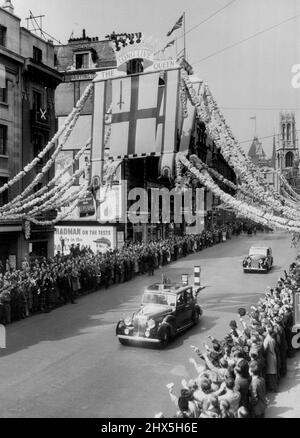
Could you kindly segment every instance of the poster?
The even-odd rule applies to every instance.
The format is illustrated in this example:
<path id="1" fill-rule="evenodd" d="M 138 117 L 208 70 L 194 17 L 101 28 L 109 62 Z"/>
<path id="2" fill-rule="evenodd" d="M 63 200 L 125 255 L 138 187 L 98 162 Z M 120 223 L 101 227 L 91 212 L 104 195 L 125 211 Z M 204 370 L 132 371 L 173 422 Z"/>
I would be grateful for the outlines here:
<path id="1" fill-rule="evenodd" d="M 75 246 L 79 244 L 81 248 L 85 247 L 90 249 L 95 253 L 99 252 L 104 253 L 110 250 L 114 250 L 116 247 L 116 227 L 96 226 L 55 226 L 54 243 L 54 251 L 56 255 L 58 252 L 62 253 L 62 248 L 64 255 L 69 254 L 71 245 Z"/>

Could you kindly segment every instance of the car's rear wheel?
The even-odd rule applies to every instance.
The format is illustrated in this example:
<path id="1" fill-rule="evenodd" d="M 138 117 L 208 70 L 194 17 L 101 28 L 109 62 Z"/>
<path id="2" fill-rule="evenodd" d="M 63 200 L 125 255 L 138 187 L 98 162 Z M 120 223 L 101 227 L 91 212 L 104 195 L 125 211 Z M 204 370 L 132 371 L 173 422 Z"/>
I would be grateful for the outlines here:
<path id="1" fill-rule="evenodd" d="M 163 333 L 161 341 L 161 347 L 164 348 L 169 344 L 171 336 L 170 333 L 170 329 L 168 328 L 166 328 Z"/>

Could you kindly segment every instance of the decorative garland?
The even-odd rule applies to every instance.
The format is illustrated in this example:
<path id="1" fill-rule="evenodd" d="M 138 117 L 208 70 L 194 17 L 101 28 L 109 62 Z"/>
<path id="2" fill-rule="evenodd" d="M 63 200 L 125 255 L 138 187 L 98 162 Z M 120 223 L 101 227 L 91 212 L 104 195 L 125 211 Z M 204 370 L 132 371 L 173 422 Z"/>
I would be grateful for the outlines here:
<path id="1" fill-rule="evenodd" d="M 198 116 L 205 122 L 210 136 L 221 150 L 223 155 L 226 160 L 234 169 L 239 177 L 249 186 L 251 193 L 255 195 L 259 200 L 265 204 L 270 205 L 271 208 L 276 210 L 289 219 L 300 218 L 300 213 L 293 208 L 285 206 L 271 195 L 269 189 L 264 181 L 264 191 L 255 179 L 253 173 L 248 167 L 244 156 L 238 148 L 230 129 L 226 124 L 223 116 L 218 110 L 217 105 L 214 101 L 207 86 L 202 83 L 200 91 L 203 97 L 201 103 L 192 84 L 189 79 L 187 74 L 183 71 L 182 77 L 187 88 L 192 104 L 196 107 Z"/>
<path id="2" fill-rule="evenodd" d="M 6 214 L 14 214 L 27 209 L 41 202 L 51 196 L 55 192 L 59 190 L 64 187 L 65 183 L 58 184 L 53 190 L 48 191 L 49 188 L 56 185 L 57 181 L 59 181 L 62 176 L 67 173 L 69 169 L 73 167 L 73 166 L 79 159 L 90 145 L 91 141 L 89 140 L 79 151 L 71 162 L 56 175 L 52 180 L 47 183 L 48 184 L 37 191 L 37 192 L 18 202 L 13 204 L 15 206 L 9 210 Z M 5 213 L 1 214 L 1 208 L 0 210 L 0 218 L 5 216 Z M 47 191 L 46 195 L 43 194 Z M 4 207 L 8 206 L 7 203 Z"/>
<path id="3" fill-rule="evenodd" d="M 26 216 L 26 220 L 30 221 L 36 225 L 47 225 L 51 226 L 58 222 L 63 220 L 73 212 L 77 206 L 79 200 L 83 199 L 84 198 L 90 193 L 88 189 L 88 183 L 86 183 L 84 187 L 81 188 L 80 192 L 76 195 L 76 199 L 72 204 L 66 211 L 66 212 L 59 214 L 56 218 L 51 221 L 42 221 L 38 220 L 31 216 Z"/>
<path id="4" fill-rule="evenodd" d="M 179 89 L 180 95 L 180 99 L 182 107 L 182 112 L 183 118 L 187 118 L 188 117 L 187 102 L 187 97 L 185 85 L 185 83 L 181 78 L 180 85 L 180 91 Z"/>
<path id="5" fill-rule="evenodd" d="M 18 182 L 36 166 L 42 159 L 51 149 L 70 125 L 73 123 L 74 119 L 78 118 L 87 100 L 93 91 L 94 85 L 92 82 L 87 88 L 68 117 L 65 123 L 61 129 L 57 131 L 57 132 L 54 136 L 48 143 L 43 150 L 39 153 L 37 157 L 33 159 L 30 163 L 26 165 L 24 169 L 17 174 L 14 178 L 10 180 L 6 183 L 0 188 L 0 194 L 2 193 Z M 63 138 L 67 139 L 71 132 Z"/>
<path id="6" fill-rule="evenodd" d="M 249 219 L 253 220 L 266 226 L 270 225 L 290 231 L 300 232 L 300 227 L 290 223 L 291 221 L 277 217 L 269 213 L 261 211 L 258 207 L 250 206 L 246 203 L 237 200 L 232 196 L 222 191 L 218 185 L 213 180 L 207 171 L 203 169 L 201 172 L 196 168 L 192 164 L 184 155 L 183 153 L 178 153 L 178 158 L 185 167 L 204 185 L 227 205 L 240 214 Z"/>

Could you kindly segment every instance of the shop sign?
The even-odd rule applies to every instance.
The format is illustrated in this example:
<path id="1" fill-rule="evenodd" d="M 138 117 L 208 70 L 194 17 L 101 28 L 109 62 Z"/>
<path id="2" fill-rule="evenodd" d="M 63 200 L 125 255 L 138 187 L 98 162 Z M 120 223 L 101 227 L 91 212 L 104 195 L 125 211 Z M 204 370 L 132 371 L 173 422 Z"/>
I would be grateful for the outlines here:
<path id="1" fill-rule="evenodd" d="M 92 80 L 96 77 L 96 73 L 87 73 L 83 74 L 79 74 L 65 75 L 64 80 L 64 82 L 83 81 L 86 80 Z"/>

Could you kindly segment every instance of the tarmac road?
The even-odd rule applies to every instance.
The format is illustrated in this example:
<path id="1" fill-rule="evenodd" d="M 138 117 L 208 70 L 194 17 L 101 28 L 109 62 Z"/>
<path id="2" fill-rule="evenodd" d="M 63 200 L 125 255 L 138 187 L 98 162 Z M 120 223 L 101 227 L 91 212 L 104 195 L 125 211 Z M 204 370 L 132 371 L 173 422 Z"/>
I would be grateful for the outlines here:
<path id="1" fill-rule="evenodd" d="M 193 356 L 189 345 L 202 346 L 209 334 L 222 338 L 231 319 L 238 319 L 236 310 L 240 307 L 249 307 L 257 302 L 267 286 L 273 286 L 278 278 L 294 259 L 300 249 L 290 247 L 290 235 L 279 233 L 261 233 L 252 237 L 246 236 L 234 237 L 230 240 L 180 260 L 162 270 L 157 270 L 154 277 L 140 276 L 132 281 L 97 292 L 77 300 L 77 304 L 64 306 L 49 313 L 38 315 L 7 326 L 7 348 L 0 351 L 0 417 L 81 417 L 104 418 L 152 417 L 160 410 L 171 417 L 176 410 L 170 401 L 165 384 L 175 382 L 174 392 L 178 392 L 181 379 L 195 377 L 195 371 L 187 359 Z M 121 316 L 133 312 L 139 305 L 143 290 L 148 284 L 160 280 L 162 273 L 175 280 L 180 280 L 181 273 L 192 273 L 194 265 L 201 265 L 201 283 L 206 286 L 199 296 L 199 301 L 205 312 L 198 325 L 177 338 L 163 351 L 155 348 L 127 347 L 120 345 L 115 335 L 116 323 Z M 252 243 L 272 246 L 274 258 L 274 268 L 267 274 L 244 274 L 241 263 Z"/>

